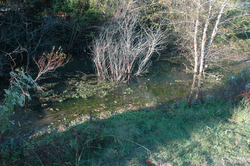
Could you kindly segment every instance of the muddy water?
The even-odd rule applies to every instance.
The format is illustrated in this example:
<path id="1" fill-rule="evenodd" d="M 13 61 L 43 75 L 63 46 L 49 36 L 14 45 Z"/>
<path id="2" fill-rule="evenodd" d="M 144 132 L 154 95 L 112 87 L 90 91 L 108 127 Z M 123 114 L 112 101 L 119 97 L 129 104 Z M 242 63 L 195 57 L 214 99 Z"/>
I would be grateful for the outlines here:
<path id="1" fill-rule="evenodd" d="M 156 106 L 160 104 L 170 104 L 176 101 L 185 99 L 189 93 L 192 76 L 190 74 L 186 74 L 179 66 L 166 61 L 154 61 L 149 69 L 149 73 L 139 78 L 135 78 L 128 84 L 121 84 L 112 88 L 103 95 L 100 95 L 100 92 L 94 92 L 94 95 L 84 98 L 77 98 L 79 97 L 65 99 L 60 102 L 42 102 L 37 99 L 31 102 L 35 102 L 22 109 L 18 108 L 12 118 L 15 122 L 16 127 L 21 131 L 32 134 L 51 130 L 63 131 L 66 127 L 66 126 L 80 123 L 91 118 L 105 118 L 115 113 L 123 112 L 129 110 L 136 110 Z M 74 86 L 75 82 L 73 85 L 65 83 L 65 76 L 70 75 L 65 73 L 71 73 L 72 75 L 81 73 L 83 75 L 91 73 L 91 65 L 82 60 L 77 59 L 76 61 L 72 61 L 63 70 L 59 72 L 59 78 L 49 80 L 50 83 L 56 83 L 54 89 L 61 95 L 67 86 Z M 85 68 L 82 68 L 82 64 L 85 64 Z"/>

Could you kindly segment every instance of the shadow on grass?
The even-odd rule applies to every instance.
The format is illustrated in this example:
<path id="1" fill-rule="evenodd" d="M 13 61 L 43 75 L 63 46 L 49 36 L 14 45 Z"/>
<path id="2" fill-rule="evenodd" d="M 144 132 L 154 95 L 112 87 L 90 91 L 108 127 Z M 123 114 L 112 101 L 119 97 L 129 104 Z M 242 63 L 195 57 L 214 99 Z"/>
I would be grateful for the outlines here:
<path id="1" fill-rule="evenodd" d="M 83 123 L 70 128 L 62 133 L 46 134 L 21 143 L 23 146 L 12 144 L 0 149 L 0 160 L 3 165 L 99 165 L 155 165 L 159 166 L 176 165 L 250 165 L 250 115 L 249 102 L 243 99 L 240 103 L 225 102 L 235 98 L 244 87 L 247 82 L 238 81 L 234 79 L 228 86 L 223 85 L 226 91 L 219 91 L 223 88 L 216 87 L 212 87 L 211 91 L 215 92 L 217 99 L 211 98 L 204 99 L 204 103 L 193 102 L 190 109 L 186 101 L 180 101 L 171 105 L 164 104 L 114 115 L 106 119 L 91 118 L 92 120 Z"/>
<path id="2" fill-rule="evenodd" d="M 250 137 L 249 108 L 247 104 L 241 103 L 236 106 L 227 102 L 220 100 L 207 99 L 204 104 L 197 103 L 188 108 L 187 102 L 182 102 L 176 103 L 170 106 L 165 104 L 120 114 L 114 115 L 106 119 L 95 119 L 72 127 L 64 132 L 40 136 L 23 144 L 21 151 L 10 156 L 2 156 L 1 159 L 4 165 L 103 165 L 179 165 L 249 165 L 250 161 Z"/>

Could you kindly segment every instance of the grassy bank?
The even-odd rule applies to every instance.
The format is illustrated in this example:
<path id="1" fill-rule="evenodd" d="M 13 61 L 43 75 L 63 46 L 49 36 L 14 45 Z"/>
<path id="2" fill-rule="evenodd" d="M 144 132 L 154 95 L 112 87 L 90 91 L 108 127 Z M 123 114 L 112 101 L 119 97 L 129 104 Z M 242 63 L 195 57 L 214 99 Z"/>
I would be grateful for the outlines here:
<path id="1" fill-rule="evenodd" d="M 18 145 L 10 143 L 1 146 L 0 156 L 2 165 L 238 165 L 249 165 L 250 161 L 250 120 L 249 105 L 246 101 L 235 104 L 220 100 L 206 99 L 205 104 L 193 103 L 192 107 L 188 108 L 186 102 L 180 102 L 173 105 L 159 105 L 154 107 L 116 115 L 104 120 L 97 119 L 72 127 L 64 132 L 40 136 L 31 140 L 24 141 Z"/>

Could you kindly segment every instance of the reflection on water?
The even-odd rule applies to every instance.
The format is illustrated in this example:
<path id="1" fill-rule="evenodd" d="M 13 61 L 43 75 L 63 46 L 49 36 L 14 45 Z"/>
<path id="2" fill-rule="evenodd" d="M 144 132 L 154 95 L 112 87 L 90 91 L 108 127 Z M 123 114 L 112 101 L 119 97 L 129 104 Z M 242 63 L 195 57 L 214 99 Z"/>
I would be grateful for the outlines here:
<path id="1" fill-rule="evenodd" d="M 36 126 L 40 126 L 57 125 L 63 123 L 68 123 L 85 116 L 89 118 L 89 115 L 93 116 L 106 117 L 115 112 L 122 112 L 128 110 L 133 110 L 155 106 L 158 104 L 170 104 L 178 100 L 182 100 L 187 98 L 189 93 L 192 77 L 192 75 L 188 74 L 181 70 L 179 66 L 173 64 L 166 61 L 158 61 L 152 63 L 148 74 L 136 79 L 132 80 L 130 84 L 125 84 L 108 93 L 106 96 L 102 97 L 96 95 L 85 99 L 80 98 L 78 99 L 68 99 L 62 102 L 47 103 L 34 107 L 25 108 L 13 117 L 15 120 L 27 127 L 27 125 Z M 59 91 L 63 91 L 65 87 L 65 80 L 56 80 L 60 86 L 55 87 Z M 76 66 L 81 64 L 78 61 L 75 66 L 73 62 L 68 66 L 70 71 L 73 65 L 77 71 L 82 70 Z M 63 68 L 64 72 L 67 71 L 67 68 Z"/>

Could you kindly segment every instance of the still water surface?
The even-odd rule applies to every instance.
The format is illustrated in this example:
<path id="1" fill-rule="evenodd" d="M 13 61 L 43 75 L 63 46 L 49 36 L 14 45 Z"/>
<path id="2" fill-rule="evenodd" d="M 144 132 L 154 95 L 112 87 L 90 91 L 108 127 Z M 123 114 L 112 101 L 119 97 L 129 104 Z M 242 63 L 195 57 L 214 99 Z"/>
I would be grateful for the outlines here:
<path id="1" fill-rule="evenodd" d="M 90 115 L 101 118 L 110 115 L 115 112 L 117 113 L 129 110 L 136 110 L 146 108 L 154 107 L 161 104 L 168 105 L 180 100 L 186 99 L 189 93 L 192 77 L 192 75 L 184 72 L 178 65 L 165 61 L 154 61 L 153 62 L 149 69 L 149 73 L 139 78 L 135 78 L 128 84 L 123 84 L 109 92 L 104 96 L 95 95 L 86 99 L 80 98 L 76 99 L 67 99 L 62 102 L 54 102 L 42 103 L 35 106 L 30 106 L 21 110 L 17 110 L 15 115 L 12 118 L 20 128 L 30 130 L 30 132 L 38 132 L 43 127 L 47 128 L 49 126 L 57 126 L 61 124 L 68 124 L 86 120 L 89 119 Z M 65 81 L 65 71 L 73 73 L 80 73 L 91 73 L 86 69 L 89 68 L 89 64 L 84 61 L 77 59 L 71 62 L 61 71 L 64 78 L 54 80 L 55 82 L 59 83 L 55 88 L 58 93 L 62 92 L 66 88 Z M 49 80 L 53 84 L 53 78 Z"/>

